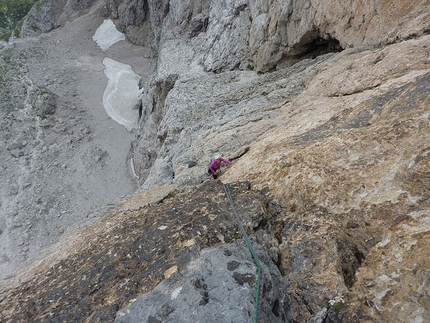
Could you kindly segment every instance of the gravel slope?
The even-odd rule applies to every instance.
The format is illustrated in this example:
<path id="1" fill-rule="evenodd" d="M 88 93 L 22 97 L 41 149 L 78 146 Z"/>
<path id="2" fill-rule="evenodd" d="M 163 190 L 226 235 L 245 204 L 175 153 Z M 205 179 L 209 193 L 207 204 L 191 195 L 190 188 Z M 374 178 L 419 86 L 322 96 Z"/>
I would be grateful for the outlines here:
<path id="1" fill-rule="evenodd" d="M 96 30 L 103 23 L 103 17 L 95 10 L 59 28 L 39 37 L 17 41 L 6 48 L 0 49 L 2 69 L 7 71 L 3 80 L 3 97 L 0 101 L 1 138 L 0 151 L 0 179 L 3 184 L 0 189 L 0 277 L 2 281 L 13 276 L 16 269 L 21 268 L 40 256 L 42 251 L 56 242 L 63 236 L 103 215 L 104 210 L 135 191 L 135 183 L 127 170 L 126 159 L 134 134 L 108 117 L 102 105 L 102 97 L 108 81 L 104 74 L 102 60 L 107 57 L 131 66 L 133 70 L 144 78 L 151 70 L 151 62 L 147 57 L 145 48 L 132 45 L 126 41 L 120 41 L 105 51 L 101 50 L 92 38 Z M 40 104 L 40 97 L 48 96 L 54 104 Z"/>

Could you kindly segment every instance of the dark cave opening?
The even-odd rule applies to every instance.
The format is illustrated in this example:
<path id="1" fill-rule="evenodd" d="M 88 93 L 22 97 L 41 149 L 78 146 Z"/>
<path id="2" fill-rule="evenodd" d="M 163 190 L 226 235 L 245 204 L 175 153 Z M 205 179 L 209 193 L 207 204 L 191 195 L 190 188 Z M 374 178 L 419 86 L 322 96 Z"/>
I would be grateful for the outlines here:
<path id="1" fill-rule="evenodd" d="M 340 44 L 339 40 L 331 37 L 325 38 L 318 36 L 307 43 L 299 46 L 301 54 L 299 54 L 295 57 L 303 59 L 306 58 L 311 58 L 313 59 L 321 55 L 328 54 L 326 53 L 341 52 L 344 48 Z"/>
<path id="2" fill-rule="evenodd" d="M 340 42 L 336 39 L 332 38 L 326 39 L 320 38 L 316 38 L 318 39 L 315 39 L 308 45 L 309 53 L 313 55 L 313 59 L 314 58 L 320 55 L 326 54 L 332 52 L 340 52 L 344 49 L 340 44 Z"/>
<path id="3" fill-rule="evenodd" d="M 344 50 L 340 43 L 337 39 L 330 36 L 326 36 L 322 37 L 318 31 L 314 30 L 306 33 L 302 36 L 300 41 L 291 47 L 289 49 L 283 56 L 272 68 L 268 68 L 268 70 L 272 70 L 284 67 L 292 66 L 296 63 L 305 59 L 314 59 L 321 55 L 324 55 L 330 53 L 340 52 Z"/>

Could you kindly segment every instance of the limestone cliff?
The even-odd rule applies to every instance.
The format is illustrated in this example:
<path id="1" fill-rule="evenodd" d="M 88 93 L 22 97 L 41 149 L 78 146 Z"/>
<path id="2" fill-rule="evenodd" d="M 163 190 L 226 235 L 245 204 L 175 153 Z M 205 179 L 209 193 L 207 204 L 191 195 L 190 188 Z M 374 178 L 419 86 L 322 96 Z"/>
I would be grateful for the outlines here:
<path id="1" fill-rule="evenodd" d="M 144 85 L 140 126 L 129 154 L 140 188 L 134 197 L 118 206 L 112 214 L 58 247 L 59 252 L 30 270 L 0 295 L 0 312 L 4 321 L 74 321 L 159 322 L 201 320 L 223 322 L 250 322 L 255 301 L 256 269 L 251 257 L 241 243 L 241 237 L 221 183 L 231 183 L 238 210 L 262 262 L 267 284 L 261 300 L 260 321 L 266 322 L 430 322 L 429 276 L 430 270 L 430 110 L 430 34 L 430 9 L 428 1 L 310 1 L 128 1 L 111 0 L 98 11 L 117 19 L 118 26 L 136 43 L 149 44 L 158 65 Z M 221 153 L 235 163 L 222 171 L 219 183 L 207 175 L 206 165 L 214 153 Z"/>

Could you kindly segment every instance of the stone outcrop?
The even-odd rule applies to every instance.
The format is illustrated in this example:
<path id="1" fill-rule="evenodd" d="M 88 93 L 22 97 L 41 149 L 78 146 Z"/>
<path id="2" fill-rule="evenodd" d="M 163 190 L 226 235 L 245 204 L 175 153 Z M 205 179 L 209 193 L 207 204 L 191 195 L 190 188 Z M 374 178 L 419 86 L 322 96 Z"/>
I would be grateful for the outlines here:
<path id="1" fill-rule="evenodd" d="M 429 283 L 430 182 L 429 109 L 430 62 L 429 7 L 427 1 L 379 1 L 365 2 L 292 1 L 178 2 L 150 1 L 108 1 L 106 9 L 131 40 L 150 43 L 153 56 L 157 58 L 157 69 L 144 85 L 140 126 L 129 154 L 141 191 L 98 224 L 80 234 L 69 244 L 58 245 L 59 252 L 19 277 L 22 281 L 5 290 L 0 297 L 0 312 L 5 321 L 99 321 L 134 321 L 144 315 L 147 322 L 187 321 L 212 317 L 224 307 L 237 322 L 250 321 L 255 289 L 255 268 L 243 245 L 221 185 L 207 176 L 206 165 L 214 153 L 221 153 L 235 164 L 222 169 L 221 182 L 232 184 L 235 201 L 245 227 L 261 259 L 269 286 L 262 300 L 262 321 L 268 322 L 430 322 Z M 150 26 L 150 32 L 137 36 L 138 32 Z M 221 282 L 234 288 L 218 289 Z"/>
<path id="2" fill-rule="evenodd" d="M 385 231 L 381 241 L 377 244 L 367 256 L 363 266 L 358 271 L 356 277 L 357 282 L 353 286 L 344 301 L 347 306 L 344 310 L 345 321 L 352 322 L 375 321 L 386 321 L 391 320 L 401 322 L 424 322 L 428 320 L 430 303 L 428 295 L 430 290 L 428 282 L 430 263 L 428 243 L 430 237 L 428 227 L 430 218 L 428 212 L 419 210 L 398 219 L 389 229 Z"/>
<path id="3" fill-rule="evenodd" d="M 292 63 L 299 57 L 348 48 L 380 46 L 419 36 L 428 33 L 429 6 L 426 0 L 415 0 L 405 4 L 399 1 L 374 0 L 370 2 L 344 1 L 294 1 L 241 0 L 232 3 L 202 1 L 198 3 L 191 1 L 171 2 L 166 0 L 158 1 L 107 1 L 113 18 L 118 18 L 119 24 L 131 39 L 143 39 L 135 33 L 136 28 L 151 24 L 150 35 L 151 45 L 159 58 L 176 57 L 173 61 L 189 65 L 190 61 L 201 65 L 206 70 L 215 72 L 239 68 L 244 70 L 249 66 L 258 71 L 267 71 L 287 62 Z"/>
<path id="4" fill-rule="evenodd" d="M 130 0 L 126 1 L 116 0 L 107 0 L 105 6 L 106 15 L 115 20 L 119 29 L 126 34 L 128 39 L 135 44 L 144 45 L 148 40 L 150 30 L 148 21 L 149 13 L 148 3 L 147 0 Z"/>
<path id="5" fill-rule="evenodd" d="M 422 35 L 428 32 L 428 5 L 419 1 L 413 6 L 404 6 L 397 2 L 390 5 L 377 1 L 371 13 L 367 13 L 370 7 L 347 4 L 335 4 L 319 1 L 312 5 L 308 2 L 301 3 L 304 7 L 292 1 L 278 5 L 278 10 L 273 10 L 263 1 L 250 2 L 240 1 L 231 6 L 223 2 L 204 2 L 196 6 L 191 1 L 171 6 L 159 1 L 156 5 L 148 1 L 154 52 L 158 59 L 156 73 L 145 83 L 146 93 L 143 101 L 142 130 L 134 144 L 131 154 L 143 189 L 155 183 L 165 183 L 177 178 L 182 159 L 208 160 L 212 153 L 207 147 L 204 152 L 191 152 L 195 156 L 190 156 L 189 137 L 202 138 L 211 136 L 210 131 L 223 125 L 225 130 L 230 121 L 236 128 L 239 117 L 246 114 L 246 120 L 263 109 L 275 110 L 304 89 L 304 84 L 318 72 L 320 60 L 311 60 L 317 55 L 350 47 L 359 49 L 349 49 L 347 53 L 358 52 L 385 44 Z M 348 89 L 341 89 L 347 94 L 377 86 L 382 80 L 364 77 L 362 82 L 368 82 L 356 88 L 353 79 L 349 78 Z M 300 76 L 296 70 L 281 69 L 309 53 L 313 54 L 306 60 L 302 60 Z M 278 83 L 278 75 L 284 73 L 290 74 L 290 79 L 284 78 L 285 85 Z M 260 75 L 254 72 L 272 70 L 277 67 L 279 72 Z M 344 19 L 350 22 L 350 28 L 342 27 Z M 398 17 L 382 24 L 386 16 Z M 369 22 L 353 23 L 365 17 Z M 222 148 L 231 152 L 235 147 Z M 151 169 L 158 178 L 152 179 Z M 233 141 L 243 146 L 246 142 Z M 216 84 L 229 84 L 222 88 Z M 190 113 L 194 114 L 193 118 L 186 118 Z M 181 143 L 181 136 L 185 137 L 185 143 Z M 309 64 L 304 72 L 303 64 Z M 332 95 L 343 95 L 342 91 Z M 237 69 L 227 73 L 219 72 Z M 170 119 L 160 119 L 164 115 Z M 203 147 L 203 139 L 198 143 Z M 381 57 L 375 57 L 376 63 Z M 349 68 L 346 62 L 343 68 Z M 290 35 L 290 30 L 297 34 Z M 219 47 L 222 54 L 217 54 Z M 334 29 L 342 29 L 343 33 Z M 343 76 L 348 77 L 344 71 Z"/>
<path id="6" fill-rule="evenodd" d="M 48 0 L 39 0 L 32 8 L 24 21 L 21 32 L 23 38 L 24 37 L 34 36 L 42 33 L 46 33 L 65 24 L 72 19 L 74 19 L 88 10 L 98 0 L 58 0 L 54 1 Z"/>
<path id="7" fill-rule="evenodd" d="M 383 0 L 365 1 L 274 1 L 270 3 L 256 0 L 248 2 L 252 17 L 252 23 L 250 31 L 250 48 L 253 59 L 260 70 L 266 70 L 275 66 L 286 56 L 292 56 L 339 48 L 371 46 L 371 47 L 394 42 L 400 39 L 405 39 L 422 34 L 428 30 L 427 22 L 429 17 L 428 5 L 427 1 L 418 0 L 405 4 L 401 1 L 387 1 Z"/>
<path id="8" fill-rule="evenodd" d="M 300 2 L 276 3 L 277 8 L 257 2 L 238 2 L 227 8 L 220 3 L 185 4 L 169 7 L 161 2 L 156 11 L 153 48 L 158 57 L 157 73 L 147 83 L 140 132 L 130 154 L 140 178 L 142 191 L 162 184 L 193 185 L 205 180 L 206 163 L 215 152 L 220 152 L 236 161 L 223 177 L 222 181 L 251 180 L 253 187 L 265 190 L 288 211 L 279 213 L 275 231 L 276 243 L 271 238 L 261 242 L 287 279 L 293 319 L 297 322 L 350 319 L 365 321 L 377 316 L 380 321 L 397 321 L 395 311 L 383 310 L 391 306 L 371 305 L 367 319 L 360 307 L 363 303 L 350 306 L 348 292 L 361 284 L 356 273 L 386 232 L 402 218 L 420 214 L 424 223 L 428 209 L 428 145 L 428 97 L 425 90 L 428 86 L 428 4 L 421 1 L 408 5 L 375 1 L 371 6 L 354 3 Z M 399 292 L 397 297 L 404 297 L 417 320 L 429 318 L 426 306 L 419 298 L 410 299 L 408 290 Z M 372 296 L 361 294 L 363 302 L 383 294 L 385 286 L 381 284 L 372 289 Z M 186 167 L 190 159 L 198 163 L 195 168 Z M 262 75 L 254 71 L 278 70 Z M 301 57 L 302 61 L 289 68 L 285 68 Z M 324 53 L 346 49 L 337 55 Z M 425 242 L 425 235 L 420 235 L 418 241 Z M 221 47 L 224 54 L 213 54 Z"/>
<path id="9" fill-rule="evenodd" d="M 34 5 L 26 17 L 24 21 L 23 26 L 21 32 L 22 37 L 27 37 L 43 33 L 49 32 L 55 28 L 59 27 L 58 18 L 62 13 L 67 0 L 63 0 L 54 2 L 47 0 L 49 1 L 40 1 Z"/>
<path id="10" fill-rule="evenodd" d="M 429 206 L 428 111 L 429 98 L 426 92 L 429 82 L 428 57 L 425 51 L 430 38 L 426 36 L 418 40 L 411 40 L 389 46 L 380 50 L 356 52 L 346 50 L 334 57 L 334 61 L 325 66 L 307 85 L 306 90 L 285 106 L 284 113 L 278 126 L 267 132 L 256 142 L 250 145 L 249 151 L 223 176 L 222 181 L 232 181 L 247 178 L 258 188 L 265 189 L 284 206 L 294 212 L 287 222 L 280 248 L 282 262 L 287 273 L 300 258 L 306 269 L 291 283 L 299 300 L 295 318 L 302 322 L 316 316 L 325 304 L 341 294 L 348 295 L 347 289 L 361 288 L 361 300 L 350 308 L 348 300 L 338 301 L 335 309 L 336 313 L 348 312 L 344 322 L 390 321 L 401 322 L 395 309 L 395 299 L 405 298 L 403 303 L 418 321 L 428 319 L 428 302 L 419 295 L 410 298 L 410 287 L 402 288 L 409 274 L 407 262 L 399 261 L 397 269 L 382 274 L 379 269 L 394 262 L 378 260 L 387 253 L 396 252 L 395 245 L 383 245 L 391 250 L 374 246 L 404 221 L 404 226 L 410 227 L 405 235 L 405 247 L 399 247 L 399 252 L 409 244 L 423 245 L 427 239 Z M 420 261 L 416 263 L 418 274 L 416 278 L 422 286 L 419 293 L 425 289 L 425 264 Z M 428 248 L 410 248 L 408 257 L 419 258 L 428 252 Z M 378 283 L 384 276 L 397 278 L 384 283 Z M 400 245 L 402 234 L 390 234 Z M 362 275 L 361 271 L 373 273 L 373 277 Z M 320 291 L 309 298 L 309 290 Z M 376 254 L 368 259 L 368 251 Z M 301 215 L 303 211 L 311 213 L 307 216 Z M 305 278 L 307 283 L 301 287 Z"/>
<path id="11" fill-rule="evenodd" d="M 233 321 L 238 322 L 250 322 L 254 320 L 255 306 L 255 292 L 257 285 L 262 283 L 257 280 L 255 265 L 251 259 L 248 248 L 244 245 L 233 244 L 220 248 L 212 248 L 201 252 L 200 258 L 190 263 L 188 268 L 184 268 L 182 273 L 175 272 L 157 286 L 154 290 L 134 301 L 131 305 L 117 313 L 115 322 L 124 322 L 161 321 L 168 320 L 178 322 L 192 322 L 198 320 L 221 322 Z M 278 270 L 264 252 L 259 252 L 258 257 L 273 268 L 269 269 L 266 264 L 263 265 L 264 285 L 264 294 L 257 310 L 261 321 L 268 322 L 290 322 L 291 316 L 288 306 L 289 302 L 283 290 L 285 285 Z"/>
<path id="12" fill-rule="evenodd" d="M 216 315 L 221 323 L 227 318 L 236 317 L 238 322 L 247 322 L 253 318 L 256 280 L 256 269 L 250 253 L 244 244 L 235 242 L 240 234 L 228 200 L 219 182 L 208 181 L 198 187 L 182 192 L 172 191 L 161 199 L 142 194 L 138 196 L 138 205 L 132 201 L 121 204 L 117 215 L 79 233 L 70 245 L 64 245 L 61 251 L 38 266 L 29 276 L 30 280 L 2 294 L 0 300 L 0 311 L 3 322 L 51 321 L 113 321 L 116 316 L 118 321 L 132 322 L 142 314 L 147 321 L 171 319 L 182 321 L 193 317 L 191 309 L 198 309 L 203 316 Z M 285 287 L 278 269 L 263 251 L 255 247 L 263 269 L 265 290 L 260 310 L 261 317 L 264 321 L 285 322 L 290 319 L 289 300 L 283 291 Z M 258 224 L 270 221 L 274 214 L 268 200 L 261 194 L 250 190 L 249 182 L 229 186 L 237 209 L 241 216 L 245 229 L 250 232 L 263 230 Z M 120 309 L 125 308 L 135 299 L 151 290 L 148 294 L 117 314 Z M 221 314 L 220 309 L 222 305 L 229 306 L 229 310 Z M 168 293 L 174 293 L 178 299 L 171 298 Z M 152 204 L 141 208 L 143 202 Z M 207 247 L 218 247 L 208 251 Z M 160 293 L 167 297 L 156 297 Z M 182 286 L 184 291 L 176 290 Z"/>

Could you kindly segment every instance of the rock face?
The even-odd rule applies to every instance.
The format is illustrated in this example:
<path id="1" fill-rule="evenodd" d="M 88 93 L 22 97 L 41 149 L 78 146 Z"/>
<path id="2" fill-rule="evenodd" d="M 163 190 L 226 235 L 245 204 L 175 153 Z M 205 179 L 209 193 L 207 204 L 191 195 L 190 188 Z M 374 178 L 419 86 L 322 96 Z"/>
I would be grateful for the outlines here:
<path id="1" fill-rule="evenodd" d="M 132 322 L 144 314 L 147 322 L 171 320 L 185 321 L 189 318 L 207 318 L 215 314 L 221 323 L 232 315 L 239 322 L 248 322 L 253 318 L 256 280 L 255 266 L 250 253 L 244 245 L 236 242 L 240 234 L 228 200 L 220 182 L 208 181 L 197 188 L 179 193 L 173 191 L 164 198 L 153 201 L 145 193 L 138 196 L 139 203 L 145 202 L 153 205 L 142 208 L 131 201 L 120 206 L 121 215 L 109 218 L 96 226 L 79 233 L 70 246 L 64 245 L 60 253 L 53 257 L 54 263 L 47 260 L 38 267 L 28 282 L 1 294 L 0 312 L 4 322 L 21 321 L 48 321 L 52 319 L 63 321 L 113 321 L 116 315 L 118 322 Z M 261 300 L 260 316 L 264 321 L 285 322 L 290 319 L 289 300 L 283 291 L 285 286 L 278 269 L 264 252 L 255 246 L 264 272 L 264 295 Z M 265 196 L 250 190 L 249 182 L 230 185 L 230 191 L 246 230 L 263 235 L 261 223 L 267 223 L 274 215 L 272 208 Z M 127 307 L 132 300 L 152 290 L 154 290 L 117 314 L 118 309 Z M 220 306 L 228 306 L 226 312 L 220 313 Z M 197 315 L 190 310 L 199 308 Z"/>
<path id="2" fill-rule="evenodd" d="M 250 33 L 250 46 L 253 59 L 260 70 L 266 70 L 276 65 L 285 56 L 303 55 L 309 52 L 331 49 L 338 47 L 344 48 L 368 46 L 375 46 L 394 42 L 399 39 L 403 39 L 425 33 L 428 17 L 428 2 L 420 0 L 405 4 L 400 1 L 386 1 L 382 0 L 366 1 L 276 1 L 272 4 L 266 1 L 249 1 L 249 7 L 253 17 Z"/>
<path id="3" fill-rule="evenodd" d="M 70 20 L 78 17 L 90 9 L 93 4 L 97 2 L 97 0 L 59 0 L 55 1 L 47 0 L 39 0 L 32 8 L 24 21 L 21 33 L 23 37 L 34 36 L 39 34 L 48 32 L 65 24 Z"/>
<path id="4" fill-rule="evenodd" d="M 190 263 L 188 268 L 184 268 L 183 273 L 175 273 L 161 283 L 151 292 L 138 299 L 125 309 L 117 313 L 115 322 L 128 322 L 157 321 L 193 322 L 199 320 L 219 322 L 252 322 L 255 314 L 255 290 L 258 283 L 254 262 L 249 259 L 250 254 L 248 249 L 243 245 L 228 245 L 224 248 L 208 249 L 201 252 L 200 258 Z M 269 269 L 264 264 L 264 295 L 257 309 L 258 317 L 265 322 L 285 322 L 290 321 L 289 303 L 283 292 L 285 284 L 282 280 L 278 270 L 264 252 L 257 254 L 259 258 L 268 262 L 273 267 Z"/>
<path id="5" fill-rule="evenodd" d="M 122 11 L 133 12 L 144 10 L 145 14 L 141 16 L 149 20 L 151 25 L 152 45 L 159 58 L 164 60 L 176 56 L 175 67 L 181 62 L 188 66 L 191 61 L 210 71 L 221 71 L 239 68 L 244 69 L 250 66 L 258 71 L 268 71 L 285 62 L 301 56 L 352 47 L 379 46 L 422 35 L 428 31 L 429 10 L 427 0 L 415 0 L 406 4 L 399 1 L 390 1 L 376 0 L 369 2 L 320 0 L 316 1 L 275 1 L 259 0 L 227 2 L 217 1 L 202 1 L 197 4 L 193 1 L 182 1 L 178 4 L 167 1 L 146 1 L 142 4 L 138 1 L 122 1 L 118 7 L 123 7 Z M 117 16 L 124 25 L 145 25 L 144 20 L 130 19 L 129 15 Z"/>
<path id="6" fill-rule="evenodd" d="M 364 49 L 391 43 L 425 34 L 428 29 L 429 11 L 425 1 L 418 1 L 409 7 L 401 4 L 376 1 L 373 7 L 342 2 L 328 5 L 327 1 L 319 1 L 312 5 L 308 2 L 297 2 L 278 3 L 275 11 L 264 1 L 239 1 L 232 5 L 222 2 L 206 2 L 196 5 L 191 1 L 169 6 L 163 2 L 157 1 L 157 6 L 148 1 L 154 52 L 158 58 L 157 71 L 146 84 L 147 91 L 143 102 L 142 127 L 131 153 L 143 189 L 177 179 L 183 159 L 191 158 L 207 161 L 213 153 L 208 145 L 213 129 L 225 129 L 238 128 L 238 120 L 245 119 L 239 125 L 253 118 L 264 108 L 276 112 L 285 102 L 290 101 L 306 88 L 305 84 L 318 73 L 320 61 L 330 56 L 324 56 L 316 61 L 310 58 L 331 51 L 352 47 L 347 53 L 360 52 Z M 341 91 L 330 95 L 349 94 L 380 85 L 382 81 L 378 75 L 363 78 L 363 84 L 357 87 L 346 71 L 342 73 L 349 81 Z M 307 55 L 311 55 L 292 70 L 283 68 Z M 236 147 L 217 146 L 224 152 L 233 151 Z M 260 75 L 254 71 L 268 71 L 277 68 L 277 72 Z M 240 146 L 248 143 L 235 140 L 230 143 Z M 352 62 L 345 60 L 344 68 L 352 68 Z M 381 59 L 375 49 L 375 64 Z M 191 151 L 200 146 L 204 147 L 205 151 Z M 190 145 L 190 136 L 193 142 L 199 139 L 199 144 Z M 252 135 L 248 139 L 249 143 L 255 139 Z M 218 138 L 221 131 L 216 130 Z"/>
<path id="7" fill-rule="evenodd" d="M 428 282 L 430 264 L 429 259 L 430 254 L 427 245 L 430 238 L 428 229 L 429 219 L 428 212 L 419 211 L 411 213 L 409 217 L 401 219 L 386 231 L 382 239 L 368 255 L 363 266 L 356 275 L 357 283 L 353 285 L 351 291 L 344 301 L 348 306 L 345 311 L 345 321 L 353 322 L 372 321 L 385 321 L 387 316 L 398 322 L 424 322 L 428 319 L 430 302 L 428 297 L 430 289 Z M 398 306 L 402 307 L 400 312 Z"/>
<path id="8" fill-rule="evenodd" d="M 130 39 L 151 46 L 151 55 L 157 59 L 156 70 L 146 79 L 139 127 L 128 156 L 139 186 L 139 192 L 104 219 L 70 240 L 57 244 L 58 252 L 13 280 L 0 296 L 0 311 L 3 321 L 101 321 L 132 322 L 144 318 L 145 322 L 196 321 L 217 317 L 217 322 L 250 322 L 255 301 L 255 265 L 243 245 L 222 185 L 207 175 L 207 165 L 213 153 L 220 153 L 233 161 L 233 165 L 222 169 L 220 181 L 231 184 L 236 206 L 264 269 L 267 286 L 262 298 L 261 321 L 267 322 L 430 322 L 429 284 L 430 180 L 430 107 L 429 2 L 417 0 L 406 4 L 399 1 L 345 2 L 322 1 L 147 1 L 119 1 L 97 2 L 89 9 L 112 16 Z M 36 107 L 45 108 L 56 98 L 47 93 Z M 18 145 L 10 151 L 18 155 L 23 148 Z M 223 314 L 222 309 L 228 309 L 228 320 Z"/>
<path id="9" fill-rule="evenodd" d="M 58 18 L 62 14 L 66 1 L 66 0 L 54 2 L 50 1 L 40 1 L 35 5 L 34 5 L 25 19 L 23 25 L 22 29 L 21 34 L 24 37 L 32 36 L 38 34 L 51 31 L 55 28 L 59 27 Z"/>
<path id="10" fill-rule="evenodd" d="M 350 308 L 348 300 L 336 302 L 334 309 L 347 322 L 387 321 L 401 322 L 395 309 L 395 299 L 405 297 L 403 303 L 418 321 L 429 319 L 428 301 L 421 298 L 420 293 L 428 287 L 423 274 L 418 274 L 416 283 L 422 286 L 417 296 L 411 297 L 409 287 L 401 288 L 408 279 L 408 265 L 399 258 L 397 269 L 391 268 L 387 274 L 379 271 L 386 265 L 393 264 L 394 259 L 381 260 L 396 249 L 395 244 L 387 244 L 382 248 L 375 245 L 389 234 L 400 244 L 398 253 L 410 243 L 424 244 L 427 239 L 429 208 L 429 175 L 428 140 L 429 136 L 428 109 L 429 96 L 425 93 L 429 83 L 428 55 L 421 51 L 428 47 L 429 37 L 394 44 L 381 50 L 355 52 L 346 50 L 337 55 L 310 80 L 305 91 L 285 106 L 284 114 L 279 118 L 280 124 L 251 145 L 249 152 L 237 161 L 234 167 L 225 174 L 222 180 L 231 181 L 247 178 L 257 187 L 266 190 L 284 206 L 294 212 L 287 216 L 280 247 L 283 266 L 287 272 L 297 267 L 297 262 L 303 266 L 297 277 L 291 276 L 294 295 L 300 295 L 295 318 L 300 322 L 316 316 L 323 306 L 340 294 L 348 295 L 348 290 L 361 286 L 361 300 Z M 418 258 L 429 252 L 428 248 L 410 248 L 408 257 Z M 426 265 L 420 261 L 416 263 L 417 273 L 426 272 Z M 405 226 L 404 239 L 400 230 L 392 230 L 400 225 Z M 384 283 L 378 283 L 384 276 L 395 277 Z M 261 156 L 266 156 L 263 162 L 257 162 Z M 320 291 L 310 297 L 309 291 Z M 369 250 L 374 257 L 367 258 Z M 407 67 L 409 61 L 415 62 Z"/>
<path id="11" fill-rule="evenodd" d="M 127 38 L 134 43 L 139 45 L 143 45 L 146 43 L 149 33 L 149 24 L 148 22 L 149 12 L 147 0 L 130 0 L 126 1 L 116 0 L 107 0 L 105 5 L 106 7 L 106 14 L 113 19 L 117 19 L 118 28 L 127 35 Z"/>

